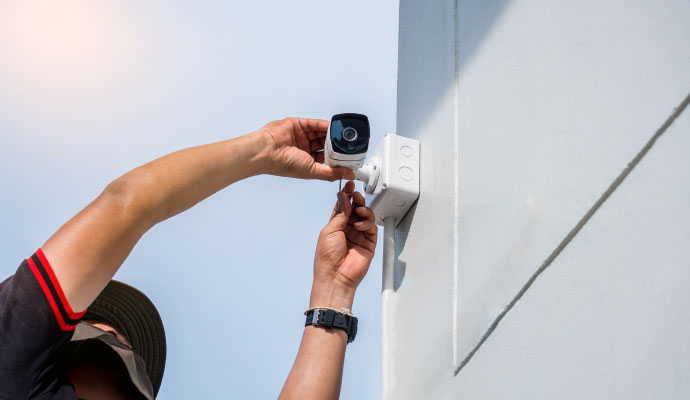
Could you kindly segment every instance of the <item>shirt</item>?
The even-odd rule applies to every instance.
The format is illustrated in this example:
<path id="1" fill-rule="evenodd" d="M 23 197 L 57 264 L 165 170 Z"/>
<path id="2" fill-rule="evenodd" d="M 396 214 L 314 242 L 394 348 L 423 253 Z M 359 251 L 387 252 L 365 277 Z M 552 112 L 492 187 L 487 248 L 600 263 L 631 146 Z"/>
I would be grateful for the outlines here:
<path id="1" fill-rule="evenodd" d="M 78 400 L 76 394 L 60 362 L 77 324 L 86 312 L 75 313 L 69 305 L 50 265 L 40 248 L 34 255 L 23 261 L 14 274 L 0 284 L 0 399 Z"/>

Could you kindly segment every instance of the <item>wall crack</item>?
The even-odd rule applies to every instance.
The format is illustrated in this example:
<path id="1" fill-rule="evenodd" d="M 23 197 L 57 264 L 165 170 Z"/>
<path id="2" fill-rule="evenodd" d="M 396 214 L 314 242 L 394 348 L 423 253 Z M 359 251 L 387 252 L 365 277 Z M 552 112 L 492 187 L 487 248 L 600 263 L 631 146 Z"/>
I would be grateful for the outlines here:
<path id="1" fill-rule="evenodd" d="M 468 354 L 456 369 L 453 375 L 457 376 L 496 329 L 500 322 L 523 296 L 536 280 L 553 262 L 587 223 L 601 206 L 621 184 L 653 146 L 658 138 L 670 127 L 675 120 L 687 107 L 690 102 L 690 94 L 688 94 L 636 155 L 591 207 L 544 261 L 541 265 L 531 276 L 514 297 L 508 305 L 495 319 L 474 348 Z"/>

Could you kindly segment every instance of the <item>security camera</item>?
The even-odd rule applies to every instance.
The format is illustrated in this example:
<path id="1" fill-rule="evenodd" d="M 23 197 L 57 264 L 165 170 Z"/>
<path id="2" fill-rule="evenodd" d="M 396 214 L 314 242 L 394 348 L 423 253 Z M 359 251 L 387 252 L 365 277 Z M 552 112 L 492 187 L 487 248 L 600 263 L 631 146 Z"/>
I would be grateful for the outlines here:
<path id="1" fill-rule="evenodd" d="M 361 168 L 365 160 L 369 144 L 370 134 L 369 122 L 366 115 L 353 113 L 345 113 L 333 115 L 326 137 L 324 153 L 324 162 L 328 165 L 334 167 L 345 167 L 354 170 Z"/>

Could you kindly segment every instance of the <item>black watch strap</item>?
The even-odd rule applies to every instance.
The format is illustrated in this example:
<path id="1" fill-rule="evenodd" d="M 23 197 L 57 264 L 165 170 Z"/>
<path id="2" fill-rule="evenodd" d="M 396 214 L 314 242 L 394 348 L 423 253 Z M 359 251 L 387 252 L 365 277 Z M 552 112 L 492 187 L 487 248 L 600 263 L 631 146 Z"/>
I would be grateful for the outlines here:
<path id="1" fill-rule="evenodd" d="M 305 327 L 311 325 L 316 325 L 326 327 L 332 327 L 344 330 L 348 336 L 348 343 L 352 342 L 356 337 L 358 321 L 356 317 L 339 312 L 331 309 L 317 308 L 306 312 L 306 318 Z"/>

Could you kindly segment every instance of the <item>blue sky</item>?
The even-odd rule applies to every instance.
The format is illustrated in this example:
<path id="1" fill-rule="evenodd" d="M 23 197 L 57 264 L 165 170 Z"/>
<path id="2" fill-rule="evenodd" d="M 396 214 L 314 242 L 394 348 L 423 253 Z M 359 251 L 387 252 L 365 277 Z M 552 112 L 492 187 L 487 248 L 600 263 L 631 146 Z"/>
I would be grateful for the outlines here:
<path id="1" fill-rule="evenodd" d="M 328 117 L 339 112 L 360 112 L 370 116 L 374 144 L 386 133 L 395 131 L 398 2 L 389 0 L 337 2 L 314 1 L 230 2 L 126 1 L 0 2 L 0 278 L 6 278 L 64 222 L 95 198 L 107 183 L 134 167 L 177 149 L 238 136 L 284 116 Z M 168 361 L 159 399 L 218 398 L 264 399 L 276 397 L 295 357 L 303 327 L 302 311 L 307 307 L 316 239 L 333 206 L 337 184 L 262 176 L 237 183 L 185 213 L 156 226 L 146 234 L 115 277 L 145 291 L 158 306 L 167 329 Z M 357 341 L 348 347 L 341 399 L 380 398 L 380 247 L 369 274 L 359 289 L 353 312 L 361 319 Z M 269 311 L 271 323 L 256 318 L 258 310 Z"/>

